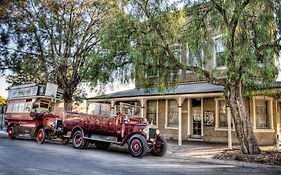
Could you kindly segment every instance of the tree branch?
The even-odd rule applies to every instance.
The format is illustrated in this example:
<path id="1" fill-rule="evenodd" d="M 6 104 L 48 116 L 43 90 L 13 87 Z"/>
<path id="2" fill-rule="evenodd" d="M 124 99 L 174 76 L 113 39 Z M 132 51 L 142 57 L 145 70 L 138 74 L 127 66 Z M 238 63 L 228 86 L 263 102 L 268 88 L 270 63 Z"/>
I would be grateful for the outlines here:
<path id="1" fill-rule="evenodd" d="M 281 40 L 281 37 L 277 39 L 271 43 L 262 45 L 257 48 L 258 51 L 260 52 L 265 49 L 271 48 L 275 48 L 279 50 L 281 50 L 281 42 L 280 44 Z"/>
<path id="2" fill-rule="evenodd" d="M 212 3 L 219 12 L 221 15 L 226 25 L 228 25 L 229 24 L 226 12 L 226 10 L 222 8 L 223 7 L 219 5 L 215 0 L 211 0 Z"/>

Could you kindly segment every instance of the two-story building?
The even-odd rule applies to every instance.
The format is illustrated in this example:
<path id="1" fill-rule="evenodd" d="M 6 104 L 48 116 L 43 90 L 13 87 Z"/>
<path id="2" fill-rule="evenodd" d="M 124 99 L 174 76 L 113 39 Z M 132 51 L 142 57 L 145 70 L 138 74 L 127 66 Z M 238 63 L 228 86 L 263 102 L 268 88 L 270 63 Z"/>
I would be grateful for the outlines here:
<path id="1" fill-rule="evenodd" d="M 183 140 L 193 140 L 213 142 L 228 142 L 230 147 L 234 143 L 238 143 L 230 111 L 224 99 L 224 87 L 211 84 L 208 83 L 201 78 L 188 71 L 181 71 L 176 87 L 166 88 L 163 92 L 159 92 L 156 86 L 152 86 L 148 89 L 141 86 L 140 82 L 136 82 L 136 88 L 109 94 L 102 96 L 92 97 L 87 99 L 87 106 L 89 113 L 102 111 L 102 106 L 95 110 L 91 110 L 96 103 L 103 103 L 110 104 L 111 108 L 106 110 L 110 112 L 115 110 L 115 105 L 120 105 L 129 104 L 137 107 L 140 110 L 136 110 L 143 118 L 157 125 L 165 138 L 177 139 L 180 146 Z M 250 118 L 253 128 L 253 130 L 260 145 L 271 145 L 275 144 L 277 135 L 280 135 L 281 130 L 281 98 L 261 95 L 257 95 L 250 98 L 249 102 Z M 205 60 L 204 69 L 208 70 L 213 69 L 223 71 L 227 69 L 224 62 L 220 58 L 225 49 L 222 39 L 223 36 L 214 34 L 212 41 L 206 50 L 209 54 L 205 54 L 203 50 L 201 56 L 206 58 L 200 58 Z M 198 58 L 189 52 L 188 48 L 185 43 L 185 47 L 179 47 L 180 62 L 185 62 L 190 65 L 199 66 L 201 63 Z M 281 90 L 281 82 L 278 77 L 273 84 L 271 90 L 276 91 Z M 144 77 L 152 78 L 153 83 L 153 76 L 151 77 L 144 75 Z M 278 64 L 278 59 L 276 58 L 275 64 Z"/>
<path id="2" fill-rule="evenodd" d="M 183 82 L 179 82 L 177 86 L 168 88 L 163 92 L 159 92 L 156 86 L 148 89 L 137 85 L 136 83 L 136 88 L 109 94 L 102 96 L 92 97 L 87 99 L 87 105 L 88 113 L 100 114 L 104 111 L 111 112 L 116 111 L 116 106 L 131 105 L 136 107 L 135 113 L 140 115 L 144 118 L 158 126 L 163 136 L 170 139 L 177 139 L 180 146 L 183 140 L 194 140 L 212 142 L 228 142 L 230 148 L 233 143 L 238 143 L 232 121 L 230 111 L 225 102 L 223 94 L 224 87 L 210 84 L 200 79 L 195 79 L 193 74 L 187 71 L 186 76 L 188 81 Z M 281 98 L 265 96 L 254 96 L 249 101 L 251 121 L 254 132 L 260 145 L 273 145 L 276 141 L 276 135 L 280 135 L 281 129 Z M 273 85 L 273 90 L 277 91 L 281 89 L 281 82 L 276 81 Z M 102 105 L 97 108 L 96 103 L 101 103 L 110 104 L 111 108 Z"/>

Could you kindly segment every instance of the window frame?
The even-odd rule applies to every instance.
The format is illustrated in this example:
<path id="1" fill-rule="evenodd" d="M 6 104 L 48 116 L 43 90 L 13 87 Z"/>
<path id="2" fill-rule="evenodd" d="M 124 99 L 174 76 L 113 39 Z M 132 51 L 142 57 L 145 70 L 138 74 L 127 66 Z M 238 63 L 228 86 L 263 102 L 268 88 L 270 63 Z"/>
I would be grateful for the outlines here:
<path id="1" fill-rule="evenodd" d="M 10 113 L 29 113 L 31 112 L 27 110 L 27 108 L 28 106 L 30 110 L 31 109 L 32 103 L 32 101 L 27 101 L 27 99 L 23 99 L 25 100 L 20 100 L 10 101 L 7 105 L 7 111 L 5 112 Z"/>
<path id="2" fill-rule="evenodd" d="M 147 102 L 146 111 L 146 116 L 145 117 L 149 123 L 148 118 L 148 114 L 152 113 L 152 112 L 151 112 L 147 111 L 149 110 L 149 102 L 156 102 L 155 108 L 155 112 L 154 111 L 153 113 L 155 113 L 155 126 L 156 124 L 158 127 L 158 104 L 159 104 L 158 100 L 147 100 L 146 104 Z"/>
<path id="3" fill-rule="evenodd" d="M 219 102 L 221 101 L 225 101 L 225 98 L 217 98 L 213 99 L 215 100 L 215 130 L 220 131 L 226 131 L 228 130 L 228 126 L 226 127 L 220 127 L 219 122 L 220 121 L 219 118 Z M 229 115 L 231 115 L 230 108 L 226 106 L 227 110 L 227 114 L 226 113 L 227 120 L 227 124 L 228 122 L 228 118 L 229 118 L 228 114 Z M 232 119 L 231 124 L 232 123 L 231 131 L 235 131 L 234 125 L 234 121 Z M 232 118 L 232 116 L 230 116 L 231 120 Z"/>
<path id="4" fill-rule="evenodd" d="M 254 132 L 275 132 L 274 126 L 273 113 L 273 97 L 263 96 L 254 96 L 256 97 L 252 97 L 252 101 L 253 105 L 252 103 L 253 113 L 253 128 Z M 267 128 L 257 128 L 256 125 L 257 116 L 256 115 L 256 100 L 263 100 L 268 101 L 268 117 L 269 127 Z"/>
<path id="5" fill-rule="evenodd" d="M 194 63 L 194 59 L 192 61 L 193 64 L 190 64 L 191 59 L 194 54 L 192 53 L 191 52 L 189 48 L 188 43 L 186 45 L 186 49 L 185 47 L 186 51 L 185 55 L 186 57 L 186 63 L 187 65 L 201 68 L 204 70 L 205 70 L 204 59 L 205 54 L 204 53 L 204 49 L 202 48 L 200 48 L 200 58 L 195 57 L 195 56 L 192 58 L 197 58 L 196 62 L 197 62 L 198 65 L 195 65 Z M 188 71 L 191 72 L 193 71 Z"/>
<path id="6" fill-rule="evenodd" d="M 169 126 L 168 116 L 169 110 L 169 102 L 170 100 L 174 100 L 176 103 L 178 107 L 178 103 L 176 99 L 166 99 L 165 102 L 165 129 L 179 129 L 179 122 L 178 120 L 178 125 L 176 126 Z M 178 116 L 177 114 L 177 119 L 179 119 L 179 114 L 177 111 Z"/>
<path id="7" fill-rule="evenodd" d="M 213 39 L 213 53 L 214 51 L 213 56 L 213 60 L 214 68 L 217 70 L 223 70 L 227 69 L 226 65 L 218 66 L 217 65 L 217 56 L 216 47 L 216 43 L 215 41 L 220 38 L 222 38 L 225 36 L 223 35 L 218 35 L 216 36 L 215 36 L 211 39 Z M 225 48 L 223 52 L 219 52 L 221 53 L 225 52 L 226 48 Z"/>

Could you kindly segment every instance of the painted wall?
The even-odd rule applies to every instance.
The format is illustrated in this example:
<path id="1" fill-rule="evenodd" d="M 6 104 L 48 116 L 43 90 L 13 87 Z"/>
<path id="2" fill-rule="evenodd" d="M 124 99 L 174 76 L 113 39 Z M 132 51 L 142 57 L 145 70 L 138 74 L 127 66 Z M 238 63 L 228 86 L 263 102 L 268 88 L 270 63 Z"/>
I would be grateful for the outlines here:
<path id="1" fill-rule="evenodd" d="M 178 129 L 172 129 L 166 127 L 166 104 L 165 100 L 158 100 L 158 126 L 162 134 L 165 138 L 178 140 Z M 280 124 L 280 112 L 278 112 L 279 108 L 276 107 L 276 100 L 273 103 L 273 118 L 274 128 L 275 132 L 269 131 L 271 132 L 255 132 L 256 137 L 260 145 L 275 145 L 276 129 Z M 206 127 L 204 123 L 203 128 L 204 137 L 203 135 L 202 139 L 203 141 L 212 142 L 218 142 L 227 143 L 228 139 L 228 134 L 227 129 L 216 128 L 215 125 L 211 126 L 207 126 Z M 188 99 L 185 99 L 182 105 L 182 139 L 187 141 L 190 137 L 190 135 L 187 135 L 188 131 Z M 215 114 L 215 102 L 214 98 L 204 98 L 203 101 L 203 112 L 209 111 L 214 113 L 214 118 L 216 121 Z M 236 135 L 236 131 L 232 130 L 232 143 L 238 143 Z M 250 102 L 251 118 L 251 122 L 253 122 L 253 107 L 252 102 Z M 192 135 L 192 120 L 190 115 L 190 132 Z"/>

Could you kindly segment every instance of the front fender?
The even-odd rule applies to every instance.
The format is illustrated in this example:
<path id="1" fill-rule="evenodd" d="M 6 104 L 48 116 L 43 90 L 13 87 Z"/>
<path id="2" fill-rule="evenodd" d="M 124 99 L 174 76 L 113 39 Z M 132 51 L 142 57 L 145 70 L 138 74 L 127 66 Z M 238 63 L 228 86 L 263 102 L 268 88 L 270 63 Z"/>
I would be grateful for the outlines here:
<path id="1" fill-rule="evenodd" d="M 70 138 L 72 138 L 74 133 L 78 130 L 80 130 L 82 133 L 83 137 L 85 137 L 84 132 L 84 131 L 80 126 L 76 126 L 72 128 Z"/>
<path id="2" fill-rule="evenodd" d="M 144 138 L 146 138 L 146 134 L 143 132 L 135 132 L 137 131 L 129 133 L 125 138 L 124 136 L 124 139 L 122 140 L 122 144 L 124 144 L 128 142 L 128 141 L 133 135 L 138 134 L 144 136 Z"/>

